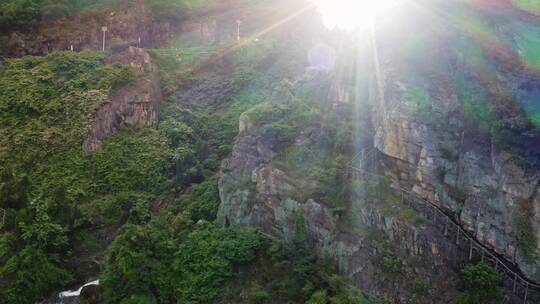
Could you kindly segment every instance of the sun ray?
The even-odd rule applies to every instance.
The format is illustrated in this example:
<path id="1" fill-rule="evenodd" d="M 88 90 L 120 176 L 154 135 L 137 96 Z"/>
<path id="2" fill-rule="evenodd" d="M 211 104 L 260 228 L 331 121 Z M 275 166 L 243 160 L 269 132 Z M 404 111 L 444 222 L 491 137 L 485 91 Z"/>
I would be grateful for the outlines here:
<path id="1" fill-rule="evenodd" d="M 242 47 L 254 41 L 260 37 L 274 30 L 314 8 L 314 4 L 309 4 L 304 6 L 283 18 L 263 29 L 247 37 L 243 38 L 229 47 L 222 50 L 217 54 L 213 57 L 209 58 L 196 67 L 194 67 L 194 71 L 205 67 L 218 61 L 229 54 L 233 53 Z"/>
<path id="2" fill-rule="evenodd" d="M 311 0 L 319 10 L 323 18 L 325 25 L 329 28 L 335 28 L 335 27 L 347 30 L 367 29 L 373 21 L 378 15 L 391 8 L 397 5 L 401 1 L 395 0 Z"/>

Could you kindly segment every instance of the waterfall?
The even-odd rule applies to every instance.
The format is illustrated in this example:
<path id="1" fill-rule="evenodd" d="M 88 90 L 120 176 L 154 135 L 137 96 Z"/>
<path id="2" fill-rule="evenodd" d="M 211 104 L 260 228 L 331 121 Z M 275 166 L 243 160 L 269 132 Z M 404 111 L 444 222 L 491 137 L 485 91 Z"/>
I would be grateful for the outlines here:
<path id="1" fill-rule="evenodd" d="M 65 298 L 79 297 L 81 292 L 85 287 L 93 285 L 99 285 L 99 279 L 97 280 L 91 281 L 81 286 L 76 290 L 73 290 L 63 291 L 58 294 L 58 300 L 57 304 L 63 304 L 64 300 L 68 300 Z M 71 302 L 71 299 L 68 301 Z"/>

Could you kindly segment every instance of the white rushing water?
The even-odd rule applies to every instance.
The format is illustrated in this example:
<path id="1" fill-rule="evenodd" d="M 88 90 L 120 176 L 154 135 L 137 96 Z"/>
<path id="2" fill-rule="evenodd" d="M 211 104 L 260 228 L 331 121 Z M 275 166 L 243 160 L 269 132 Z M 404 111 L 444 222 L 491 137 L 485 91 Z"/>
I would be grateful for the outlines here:
<path id="1" fill-rule="evenodd" d="M 80 287 L 76 290 L 63 291 L 58 294 L 59 298 L 62 299 L 62 298 L 80 296 L 80 294 L 83 288 L 92 285 L 99 285 L 99 280 L 96 280 L 86 283 Z"/>

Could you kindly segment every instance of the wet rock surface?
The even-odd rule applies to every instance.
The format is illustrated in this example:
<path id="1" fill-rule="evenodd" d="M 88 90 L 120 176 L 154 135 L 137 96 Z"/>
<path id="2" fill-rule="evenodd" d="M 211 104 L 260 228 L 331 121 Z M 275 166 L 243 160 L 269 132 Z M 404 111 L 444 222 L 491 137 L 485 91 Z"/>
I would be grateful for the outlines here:
<path id="1" fill-rule="evenodd" d="M 88 286 L 84 288 L 81 292 L 80 299 L 80 303 L 83 304 L 99 304 L 104 302 L 104 301 L 101 288 L 97 285 L 91 285 L 93 286 Z"/>

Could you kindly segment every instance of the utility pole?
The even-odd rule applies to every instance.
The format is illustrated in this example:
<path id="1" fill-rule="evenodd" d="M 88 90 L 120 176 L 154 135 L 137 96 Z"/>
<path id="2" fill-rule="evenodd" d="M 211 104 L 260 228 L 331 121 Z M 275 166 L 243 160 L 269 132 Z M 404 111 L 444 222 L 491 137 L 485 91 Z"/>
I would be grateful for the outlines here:
<path id="1" fill-rule="evenodd" d="M 241 20 L 236 20 L 237 26 L 237 41 L 241 40 L 240 39 L 240 26 L 242 22 Z"/>
<path id="2" fill-rule="evenodd" d="M 107 30 L 108 30 L 106 26 L 102 26 L 101 29 L 103 33 L 102 47 L 102 51 L 105 51 L 105 39 Z"/>

